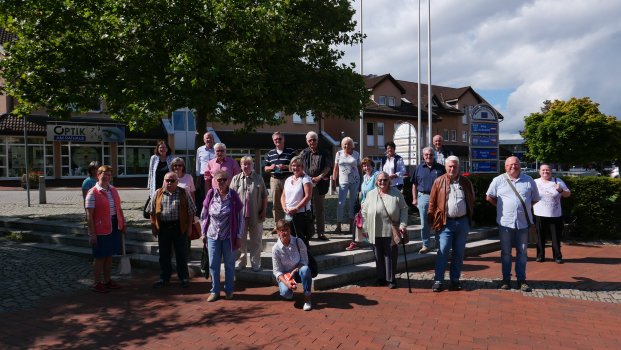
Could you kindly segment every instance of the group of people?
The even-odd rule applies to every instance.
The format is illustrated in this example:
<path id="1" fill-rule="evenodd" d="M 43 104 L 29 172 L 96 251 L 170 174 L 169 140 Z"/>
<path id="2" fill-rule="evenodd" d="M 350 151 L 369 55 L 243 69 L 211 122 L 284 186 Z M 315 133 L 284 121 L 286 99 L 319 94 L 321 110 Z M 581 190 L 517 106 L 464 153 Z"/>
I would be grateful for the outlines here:
<path id="1" fill-rule="evenodd" d="M 351 138 L 345 137 L 333 161 L 329 153 L 318 147 L 318 135 L 312 131 L 306 134 L 307 147 L 298 156 L 293 149 L 285 147 L 285 136 L 277 131 L 272 136 L 275 148 L 266 155 L 264 169 L 270 176 L 270 192 L 278 240 L 272 251 L 273 272 L 283 298 L 291 300 L 298 283 L 302 283 L 304 294 L 304 310 L 311 310 L 312 275 L 309 266 L 311 238 L 316 234 L 318 239 L 325 240 L 324 198 L 330 186 L 330 174 L 339 190 L 336 233 L 342 232 L 342 225 L 348 219 L 352 240 L 347 250 L 357 250 L 362 240 L 372 244 L 375 256 L 378 284 L 396 288 L 397 246 L 393 237 L 395 230 L 402 235 L 407 232 L 408 206 L 401 192 L 405 170 L 403 159 L 395 153 L 395 143 L 387 142 L 378 172 L 372 159 L 360 157 Z M 239 163 L 226 155 L 226 145 L 214 142 L 213 134 L 206 132 L 203 139 L 205 144 L 197 149 L 195 178 L 187 173 L 184 159 L 172 157 L 165 141 L 159 141 L 150 160 L 148 182 L 149 200 L 145 210 L 149 215 L 153 235 L 158 239 L 160 275 L 153 288 L 169 286 L 172 273 L 171 255 L 174 249 L 177 275 L 182 288 L 189 287 L 188 261 L 191 231 L 196 220 L 200 220 L 205 278 L 211 278 L 212 286 L 207 301 L 212 302 L 221 298 L 220 265 L 224 263 L 224 293 L 227 300 L 233 299 L 235 270 L 245 269 L 249 259 L 252 272 L 261 271 L 262 236 L 268 201 L 268 192 L 262 176 L 256 172 L 253 158 L 245 155 Z M 432 291 L 437 292 L 444 290 L 445 272 L 450 256 L 449 290 L 461 290 L 460 278 L 467 236 L 472 223 L 475 193 L 471 182 L 460 174 L 459 158 L 442 150 L 442 138 L 437 134 L 433 141 L 434 147 L 423 148 L 423 162 L 416 167 L 411 177 L 413 201 L 420 213 L 421 223 L 422 254 L 431 251 L 431 229 L 435 232 L 437 247 L 436 269 Z M 570 196 L 570 191 L 560 179 L 551 177 L 550 167 L 544 163 L 540 170 L 541 178 L 536 180 L 521 172 L 517 157 L 509 157 L 505 163 L 506 173 L 493 179 L 485 198 L 496 207 L 501 245 L 502 289 L 510 289 L 512 247 L 516 248 L 517 289 L 530 291 L 526 281 L 526 251 L 529 225 L 536 224 L 538 232 L 537 261 L 545 261 L 545 235 L 551 235 L 554 260 L 561 264 L 560 237 L 562 229 L 559 198 Z M 111 277 L 111 256 L 119 253 L 121 235 L 125 232 L 125 222 L 118 192 L 110 183 L 112 168 L 93 162 L 89 168 L 90 177 L 84 181 L 83 188 L 89 237 L 93 250 L 94 291 L 104 293 L 120 287 Z M 362 218 L 362 224 L 357 235 L 353 221 L 355 212 Z"/>

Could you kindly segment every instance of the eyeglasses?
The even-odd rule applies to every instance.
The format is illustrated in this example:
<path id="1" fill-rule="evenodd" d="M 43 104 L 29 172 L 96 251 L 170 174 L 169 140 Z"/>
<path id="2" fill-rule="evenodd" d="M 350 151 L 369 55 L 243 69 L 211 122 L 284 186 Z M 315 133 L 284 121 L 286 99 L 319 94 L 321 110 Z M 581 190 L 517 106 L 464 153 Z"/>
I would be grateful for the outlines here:
<path id="1" fill-rule="evenodd" d="M 165 179 L 165 182 L 170 183 L 174 183 L 178 180 L 172 179 Z"/>
<path id="2" fill-rule="evenodd" d="M 220 183 L 221 182 L 225 182 L 228 180 L 225 178 L 220 178 L 215 180 L 218 180 L 216 181 Z"/>

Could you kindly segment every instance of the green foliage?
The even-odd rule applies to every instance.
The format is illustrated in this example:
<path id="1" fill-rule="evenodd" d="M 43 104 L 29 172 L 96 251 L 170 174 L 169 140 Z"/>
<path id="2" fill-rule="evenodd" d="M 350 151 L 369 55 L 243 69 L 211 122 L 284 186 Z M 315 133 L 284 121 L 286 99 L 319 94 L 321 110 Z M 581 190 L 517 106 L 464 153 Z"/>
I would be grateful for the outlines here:
<path id="1" fill-rule="evenodd" d="M 573 194 L 568 198 L 562 199 L 563 212 L 577 218 L 577 226 L 574 238 L 585 239 L 621 239 L 621 180 L 604 177 L 561 177 Z"/>
<path id="2" fill-rule="evenodd" d="M 368 95 L 361 77 L 354 72 L 354 65 L 338 65 L 344 53 L 335 47 L 358 44 L 361 34 L 351 34 L 355 27 L 353 8 L 347 0 L 318 1 L 314 0 L 283 1 L 265 0 L 200 0 L 192 2 L 108 0 L 54 1 L 4 0 L 0 25 L 18 36 L 15 41 L 4 46 L 8 57 L 0 63 L 0 69 L 6 81 L 5 90 L 19 101 L 14 112 L 24 114 L 39 108 L 47 108 L 51 116 L 66 117 L 73 111 L 88 109 L 94 100 L 101 98 L 106 102 L 106 111 L 114 117 L 127 122 L 130 128 L 147 128 L 169 111 L 184 107 L 196 108 L 198 130 L 203 131 L 207 120 L 241 124 L 247 130 L 266 124 L 279 124 L 283 120 L 274 116 L 277 111 L 304 113 L 308 110 L 354 119 Z"/>
<path id="3" fill-rule="evenodd" d="M 621 158 L 621 122 L 613 116 L 606 116 L 599 111 L 598 105 L 586 97 L 579 99 L 573 98 L 568 101 L 545 101 L 540 113 L 532 113 L 525 118 L 525 130 L 520 134 L 524 137 L 530 158 L 546 162 L 570 164 L 580 164 L 597 163 Z"/>

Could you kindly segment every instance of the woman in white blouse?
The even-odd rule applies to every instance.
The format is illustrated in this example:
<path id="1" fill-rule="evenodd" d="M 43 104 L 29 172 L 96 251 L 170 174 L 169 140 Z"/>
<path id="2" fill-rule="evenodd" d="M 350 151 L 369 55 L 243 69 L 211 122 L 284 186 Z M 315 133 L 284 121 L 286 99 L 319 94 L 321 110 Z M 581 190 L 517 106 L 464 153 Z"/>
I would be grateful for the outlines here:
<path id="1" fill-rule="evenodd" d="M 313 218 L 311 206 L 312 190 L 312 179 L 304 173 L 304 165 L 301 157 L 297 156 L 291 159 L 289 166 L 290 170 L 293 174 L 285 180 L 284 189 L 281 198 L 281 204 L 286 216 L 286 220 L 291 222 L 291 234 L 302 239 L 308 248 L 309 246 L 309 240 L 312 233 Z"/>
<path id="2" fill-rule="evenodd" d="M 537 255 L 536 262 L 543 262 L 545 259 L 545 248 L 546 236 L 549 235 L 552 242 L 553 257 L 556 263 L 562 264 L 563 262 L 560 246 L 563 227 L 562 211 L 561 204 L 561 198 L 566 198 L 572 195 L 570 191 L 561 179 L 552 177 L 550 166 L 547 164 L 542 164 L 539 170 L 540 178 L 535 180 L 541 200 L 533 205 L 533 209 L 537 231 Z"/>

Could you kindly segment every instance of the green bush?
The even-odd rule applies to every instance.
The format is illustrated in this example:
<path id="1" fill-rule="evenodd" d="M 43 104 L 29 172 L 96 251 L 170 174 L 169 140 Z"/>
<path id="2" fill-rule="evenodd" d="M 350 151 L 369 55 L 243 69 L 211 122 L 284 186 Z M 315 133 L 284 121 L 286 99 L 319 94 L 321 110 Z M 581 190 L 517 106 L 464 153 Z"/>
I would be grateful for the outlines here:
<path id="1" fill-rule="evenodd" d="M 585 239 L 621 239 L 621 180 L 604 177 L 561 177 L 573 194 L 568 198 L 562 199 L 563 211 L 565 215 L 569 215 L 575 217 L 577 221 L 576 229 L 572 238 Z"/>

